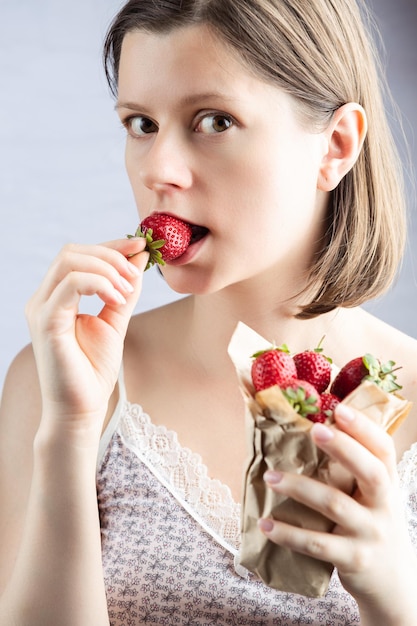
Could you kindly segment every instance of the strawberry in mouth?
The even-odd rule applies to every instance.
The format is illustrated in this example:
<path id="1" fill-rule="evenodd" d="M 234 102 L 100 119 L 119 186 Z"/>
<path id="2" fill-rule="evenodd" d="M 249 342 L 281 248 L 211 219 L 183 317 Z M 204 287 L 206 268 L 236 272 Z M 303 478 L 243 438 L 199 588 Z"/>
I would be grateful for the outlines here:
<path id="1" fill-rule="evenodd" d="M 188 223 L 173 216 L 165 214 L 153 214 L 144 219 L 139 225 L 134 235 L 128 235 L 129 238 L 134 237 L 144 237 L 147 243 L 146 248 L 150 255 L 146 269 L 156 264 L 163 265 L 168 261 L 174 260 L 183 255 L 189 246 L 200 240 L 208 233 L 208 229 L 202 226 L 194 225 Z"/>

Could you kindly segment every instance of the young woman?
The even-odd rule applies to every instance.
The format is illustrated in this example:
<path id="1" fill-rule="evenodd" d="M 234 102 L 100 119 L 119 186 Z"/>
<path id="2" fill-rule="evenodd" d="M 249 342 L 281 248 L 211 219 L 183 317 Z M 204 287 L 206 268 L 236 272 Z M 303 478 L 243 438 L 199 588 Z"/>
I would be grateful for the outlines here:
<path id="1" fill-rule="evenodd" d="M 358 412 L 336 411 L 336 429 L 315 425 L 311 433 L 315 443 L 354 474 L 358 487 L 352 497 L 302 476 L 273 473 L 265 477 L 269 486 L 323 513 L 336 524 L 332 533 L 318 534 L 273 520 L 258 523 L 269 540 L 335 564 L 337 569 L 326 596 L 316 599 L 275 591 L 234 565 L 239 548 L 239 505 L 245 456 L 244 407 L 227 347 L 238 320 L 243 321 L 269 340 L 288 344 L 294 352 L 315 346 L 325 334 L 325 349 L 339 365 L 366 352 L 401 363 L 402 395 L 417 404 L 417 342 L 366 313 L 359 305 L 390 288 L 404 245 L 404 209 L 400 170 L 386 122 L 372 47 L 353 0 L 171 0 L 130 0 L 110 26 L 105 46 L 106 72 L 117 99 L 116 109 L 127 131 L 126 164 L 141 219 L 154 214 L 172 215 L 191 225 L 196 236 L 184 254 L 161 269 L 171 288 L 187 296 L 176 302 L 132 318 L 148 257 L 142 237 L 99 244 L 65 246 L 26 308 L 33 341 L 12 363 L 5 387 L 0 420 L 1 497 L 0 626 L 119 626 L 144 624 L 345 624 L 413 626 L 417 623 L 416 580 L 417 417 L 415 410 L 392 438 Z M 105 305 L 97 317 L 77 314 L 80 296 L 98 294 Z"/>

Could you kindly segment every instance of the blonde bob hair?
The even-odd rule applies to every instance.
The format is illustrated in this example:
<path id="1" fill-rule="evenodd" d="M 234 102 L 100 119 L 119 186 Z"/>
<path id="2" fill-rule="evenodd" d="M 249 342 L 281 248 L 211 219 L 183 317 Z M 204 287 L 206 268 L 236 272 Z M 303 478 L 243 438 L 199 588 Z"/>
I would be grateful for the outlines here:
<path id="1" fill-rule="evenodd" d="M 390 288 L 395 277 L 403 254 L 406 236 L 406 216 L 401 163 L 389 128 L 383 99 L 384 85 L 380 65 L 368 24 L 366 7 L 353 0 L 130 0 L 123 7 L 110 25 L 105 41 L 103 55 L 106 75 L 112 94 L 117 95 L 118 70 L 123 39 L 127 32 L 137 29 L 160 33 L 182 26 L 204 24 L 210 27 L 215 35 L 237 52 L 244 63 L 263 79 L 290 94 L 297 102 L 303 119 L 310 128 L 322 130 L 328 125 L 334 112 L 345 103 L 357 102 L 365 109 L 368 121 L 368 131 L 362 151 L 356 163 L 330 195 L 327 224 L 321 245 L 312 265 L 309 277 L 309 302 L 301 308 L 298 317 L 309 318 L 338 307 L 352 307 L 379 296 Z"/>

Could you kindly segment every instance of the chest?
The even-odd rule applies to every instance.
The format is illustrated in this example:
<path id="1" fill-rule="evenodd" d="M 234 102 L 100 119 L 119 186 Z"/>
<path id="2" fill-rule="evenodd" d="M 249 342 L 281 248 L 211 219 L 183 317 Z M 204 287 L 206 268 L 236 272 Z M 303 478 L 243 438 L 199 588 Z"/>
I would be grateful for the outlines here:
<path id="1" fill-rule="evenodd" d="M 229 383 L 226 378 L 213 380 L 202 376 L 191 379 L 177 371 L 163 377 L 159 376 L 157 382 L 150 378 L 145 386 L 136 382 L 143 379 L 133 375 L 126 383 L 128 397 L 133 402 L 137 402 L 151 418 L 153 423 L 176 433 L 181 446 L 199 455 L 203 463 L 207 468 L 210 478 L 216 479 L 229 487 L 236 502 L 241 500 L 243 475 L 247 454 L 245 424 L 245 411 L 243 401 L 234 376 Z"/>
<path id="2" fill-rule="evenodd" d="M 132 406 L 127 420 L 119 424 L 123 439 L 116 435 L 112 438 L 98 473 L 98 496 L 103 555 L 103 567 L 111 626 L 146 623 L 223 624 L 262 625 L 308 623 L 318 626 L 323 623 L 323 614 L 338 623 L 357 623 L 357 609 L 352 599 L 341 587 L 337 579 L 333 578 L 328 598 L 310 599 L 276 591 L 264 585 L 253 576 L 242 578 L 234 569 L 233 545 L 237 546 L 239 523 L 237 511 L 224 494 L 217 499 L 207 498 L 196 502 L 192 476 L 172 476 L 170 481 L 163 472 L 163 484 L 152 469 L 152 458 L 142 454 L 145 449 L 143 434 L 149 434 L 148 423 L 137 408 Z M 181 478 L 181 490 L 174 484 Z"/>

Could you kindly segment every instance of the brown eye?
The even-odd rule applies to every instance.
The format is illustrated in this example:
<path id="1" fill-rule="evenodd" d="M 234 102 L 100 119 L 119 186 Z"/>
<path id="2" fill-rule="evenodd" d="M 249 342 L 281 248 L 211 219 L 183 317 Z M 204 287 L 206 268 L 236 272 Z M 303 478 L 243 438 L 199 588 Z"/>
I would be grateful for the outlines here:
<path id="1" fill-rule="evenodd" d="M 136 116 L 129 119 L 126 124 L 128 130 L 131 135 L 138 137 L 151 133 L 156 132 L 158 129 L 155 123 L 150 119 L 146 117 L 140 116 Z"/>
<path id="2" fill-rule="evenodd" d="M 223 114 L 211 114 L 204 117 L 200 122 L 197 128 L 197 132 L 200 132 L 206 134 L 210 134 L 221 133 L 229 129 L 233 124 L 232 118 Z"/>

